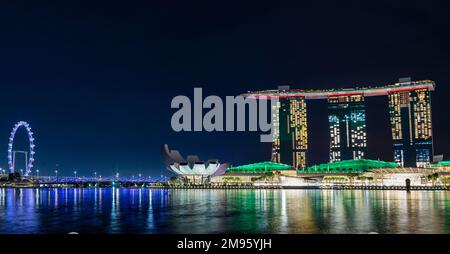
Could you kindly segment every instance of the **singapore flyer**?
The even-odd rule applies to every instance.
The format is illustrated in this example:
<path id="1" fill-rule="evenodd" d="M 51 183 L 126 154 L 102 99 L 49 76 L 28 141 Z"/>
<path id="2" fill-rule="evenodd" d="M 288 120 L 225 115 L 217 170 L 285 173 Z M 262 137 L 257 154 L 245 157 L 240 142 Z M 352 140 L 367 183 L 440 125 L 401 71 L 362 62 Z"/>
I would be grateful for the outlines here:
<path id="1" fill-rule="evenodd" d="M 10 171 L 10 173 L 14 173 L 15 171 L 15 152 L 17 152 L 13 150 L 13 146 L 16 133 L 18 129 L 22 127 L 25 128 L 28 134 L 29 146 L 29 150 L 28 152 L 24 152 L 26 156 L 28 159 L 26 163 L 26 168 L 24 174 L 24 176 L 29 176 L 33 167 L 34 162 L 35 148 L 34 139 L 32 130 L 30 126 L 27 122 L 21 121 L 17 123 L 16 123 L 12 131 L 11 130 L 11 135 L 9 139 L 8 150 L 8 163 Z"/>

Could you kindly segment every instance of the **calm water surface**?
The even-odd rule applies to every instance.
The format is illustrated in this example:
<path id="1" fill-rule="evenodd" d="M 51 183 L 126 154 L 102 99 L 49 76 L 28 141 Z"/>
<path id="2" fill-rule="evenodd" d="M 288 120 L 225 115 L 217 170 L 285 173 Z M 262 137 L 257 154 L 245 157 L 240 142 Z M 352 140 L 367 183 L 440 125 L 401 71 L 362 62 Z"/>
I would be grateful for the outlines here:
<path id="1" fill-rule="evenodd" d="M 408 193 L 401 191 L 343 191 L 321 190 L 160 190 L 138 189 L 0 189 L 0 233 L 36 233 L 40 234 L 77 232 L 84 233 L 143 233 L 147 234 L 170 233 L 353 233 L 450 233 L 450 192 L 438 191 L 420 191 Z"/>

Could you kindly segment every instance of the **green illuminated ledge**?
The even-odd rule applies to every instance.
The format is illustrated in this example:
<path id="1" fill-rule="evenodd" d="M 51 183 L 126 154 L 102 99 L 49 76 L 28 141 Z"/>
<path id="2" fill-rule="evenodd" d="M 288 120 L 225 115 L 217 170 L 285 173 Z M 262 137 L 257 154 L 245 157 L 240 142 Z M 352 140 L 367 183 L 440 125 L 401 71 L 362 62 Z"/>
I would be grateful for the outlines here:
<path id="1" fill-rule="evenodd" d="M 385 168 L 396 168 L 400 166 L 397 163 L 380 161 L 373 160 L 361 159 L 359 160 L 350 160 L 342 161 L 331 163 L 317 165 L 309 167 L 304 170 L 298 170 L 299 173 L 361 173 L 365 172 L 370 169 Z"/>
<path id="2" fill-rule="evenodd" d="M 442 161 L 438 162 L 435 166 L 439 166 L 437 167 L 442 166 L 450 166 L 450 161 Z"/>
<path id="3" fill-rule="evenodd" d="M 226 171 L 230 172 L 239 173 L 270 173 L 274 171 L 291 170 L 293 170 L 292 166 L 284 164 L 272 162 L 260 162 L 262 163 L 258 163 L 235 167 L 230 168 Z"/>

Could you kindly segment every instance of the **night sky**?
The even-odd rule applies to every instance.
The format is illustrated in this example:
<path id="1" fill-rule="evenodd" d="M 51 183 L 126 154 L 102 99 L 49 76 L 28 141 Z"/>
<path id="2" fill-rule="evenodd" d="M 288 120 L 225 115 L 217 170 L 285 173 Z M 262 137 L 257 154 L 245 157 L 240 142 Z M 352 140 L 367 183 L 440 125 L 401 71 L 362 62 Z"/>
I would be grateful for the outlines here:
<path id="1" fill-rule="evenodd" d="M 88 176 L 95 171 L 108 176 L 118 169 L 122 175 L 142 174 L 147 175 L 167 174 L 162 162 L 161 146 L 166 143 L 185 154 L 197 154 L 204 159 L 215 158 L 235 164 L 270 160 L 270 145 L 259 143 L 259 133 L 174 133 L 169 122 L 174 111 L 170 107 L 171 99 L 178 95 L 193 96 L 193 87 L 203 87 L 204 95 L 237 95 L 248 91 L 275 88 L 279 85 L 289 85 L 293 88 L 333 88 L 394 83 L 401 77 L 411 76 L 414 80 L 429 79 L 436 81 L 437 88 L 432 97 L 435 153 L 444 154 L 450 160 L 450 123 L 448 110 L 450 106 L 450 24 L 449 5 L 443 1 L 370 1 L 337 2 L 313 1 L 306 3 L 273 1 L 269 4 L 262 1 L 250 3 L 223 1 L 165 1 L 149 1 L 94 1 L 81 2 L 59 1 L 45 2 L 0 1 L 0 148 L 0 167 L 7 168 L 7 145 L 10 131 L 16 121 L 28 121 L 34 129 L 37 147 L 36 166 L 44 174 L 50 175 L 58 163 L 61 174 L 69 175 L 75 170 Z M 388 121 L 387 98 L 367 98 L 368 158 L 392 160 L 391 136 Z M 326 101 L 313 101 L 308 104 L 310 132 L 309 164 L 327 162 L 329 145 Z M 26 147 L 25 132 L 18 132 L 17 149 Z"/>

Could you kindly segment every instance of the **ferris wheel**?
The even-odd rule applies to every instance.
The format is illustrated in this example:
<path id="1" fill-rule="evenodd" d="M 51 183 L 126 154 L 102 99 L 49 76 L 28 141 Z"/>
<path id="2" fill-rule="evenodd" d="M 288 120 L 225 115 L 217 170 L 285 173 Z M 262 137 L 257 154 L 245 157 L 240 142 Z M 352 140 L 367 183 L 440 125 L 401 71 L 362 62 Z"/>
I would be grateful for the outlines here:
<path id="1" fill-rule="evenodd" d="M 8 150 L 8 165 L 11 173 L 15 173 L 15 161 L 16 153 L 21 153 L 25 154 L 25 160 L 26 162 L 24 176 L 29 176 L 33 167 L 34 162 L 35 148 L 34 139 L 32 130 L 30 126 L 27 122 L 21 121 L 16 123 L 12 131 L 11 130 L 11 135 L 9 139 Z M 14 151 L 13 148 L 14 141 L 16 133 L 20 127 L 25 128 L 28 134 L 29 146 L 29 151 Z"/>

